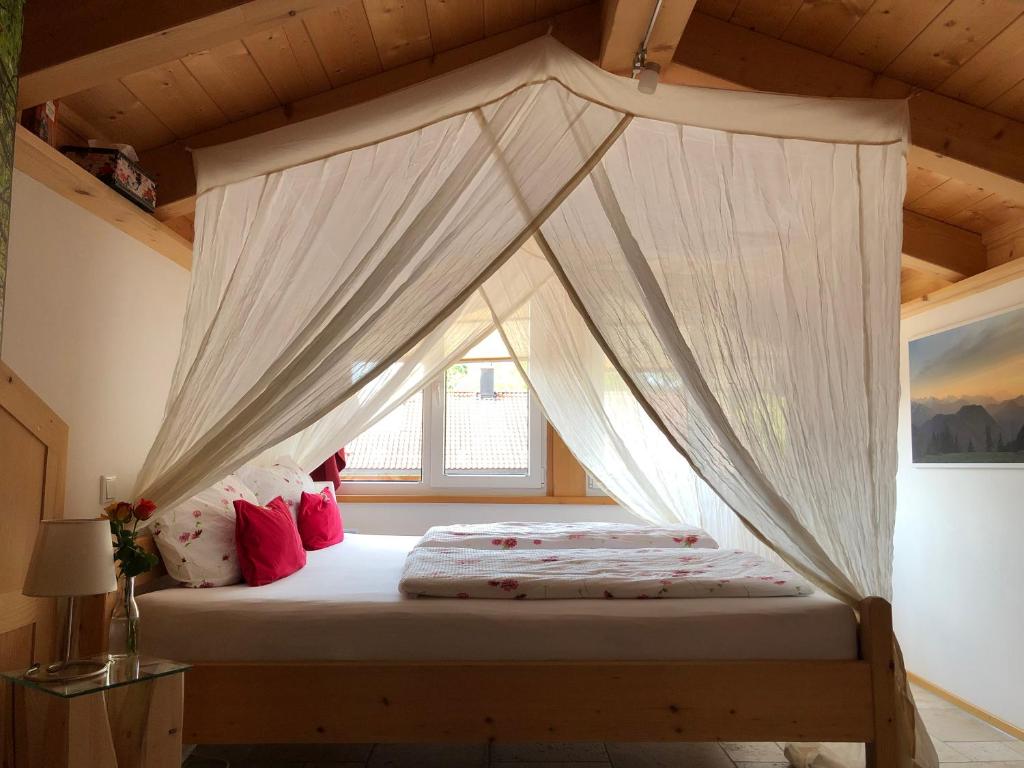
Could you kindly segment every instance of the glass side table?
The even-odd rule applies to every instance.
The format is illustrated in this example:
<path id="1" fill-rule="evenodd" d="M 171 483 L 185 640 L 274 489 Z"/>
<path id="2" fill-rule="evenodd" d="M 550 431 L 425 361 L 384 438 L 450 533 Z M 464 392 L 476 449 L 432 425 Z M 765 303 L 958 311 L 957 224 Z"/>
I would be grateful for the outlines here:
<path id="1" fill-rule="evenodd" d="M 14 755 L 16 768 L 111 768 L 179 765 L 181 756 L 184 673 L 191 665 L 143 656 L 112 658 L 106 672 L 95 677 L 63 683 L 46 683 L 25 679 L 24 669 L 0 673 L 0 679 L 14 687 Z"/>

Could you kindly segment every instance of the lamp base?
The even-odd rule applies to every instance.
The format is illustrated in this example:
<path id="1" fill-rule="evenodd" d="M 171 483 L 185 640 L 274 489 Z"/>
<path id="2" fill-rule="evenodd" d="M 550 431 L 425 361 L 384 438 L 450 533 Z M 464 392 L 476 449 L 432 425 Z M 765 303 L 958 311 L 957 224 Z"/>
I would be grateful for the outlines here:
<path id="1" fill-rule="evenodd" d="M 69 660 L 59 662 L 46 666 L 36 665 L 28 669 L 24 674 L 25 679 L 40 683 L 63 683 L 87 679 L 106 673 L 108 669 L 108 661 L 86 660 Z"/>

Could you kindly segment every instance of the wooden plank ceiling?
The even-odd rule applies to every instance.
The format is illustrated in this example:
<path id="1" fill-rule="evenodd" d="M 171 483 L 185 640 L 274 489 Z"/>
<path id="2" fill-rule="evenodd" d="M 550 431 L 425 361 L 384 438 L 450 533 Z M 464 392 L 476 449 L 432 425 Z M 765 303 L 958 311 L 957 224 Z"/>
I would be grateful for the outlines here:
<path id="1" fill-rule="evenodd" d="M 626 74 L 656 0 L 179 0 L 155 0 L 111 32 L 108 7 L 118 0 L 57 0 L 27 5 L 21 101 L 58 96 L 70 142 L 91 138 L 133 144 L 162 185 L 159 218 L 182 236 L 191 239 L 194 182 L 186 149 L 234 139 L 355 103 L 492 54 L 547 31 L 550 25 L 562 41 L 611 70 Z M 914 146 L 908 166 L 903 300 L 912 299 L 1004 263 L 1024 250 L 1024 0 L 682 0 L 667 0 L 652 38 L 652 56 L 663 64 L 663 80 L 809 94 L 911 97 Z"/>
<path id="2" fill-rule="evenodd" d="M 975 107 L 1017 123 L 1024 121 L 1024 2 L 1018 0 L 865 0 L 697 0 L 697 12 L 911 86 L 913 92 L 931 92 Z M 980 236 L 987 255 L 982 268 L 997 266 L 1024 251 L 1015 247 L 1024 228 L 1024 200 L 1020 194 L 1012 195 L 920 165 L 913 156 L 908 164 L 906 210 Z M 956 282 L 950 275 L 905 257 L 903 271 L 904 301 L 915 298 Z M 1014 151 L 1024 157 L 1024 144 L 1017 144 Z M 992 141 L 998 141 L 998 127 L 989 134 Z"/>

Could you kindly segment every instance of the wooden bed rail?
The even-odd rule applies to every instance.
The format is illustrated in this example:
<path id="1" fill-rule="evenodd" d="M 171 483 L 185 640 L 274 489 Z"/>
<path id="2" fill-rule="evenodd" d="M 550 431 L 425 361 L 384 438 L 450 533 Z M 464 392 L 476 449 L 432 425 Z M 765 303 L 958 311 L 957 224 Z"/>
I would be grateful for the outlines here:
<path id="1" fill-rule="evenodd" d="M 863 661 L 567 662 L 495 662 L 200 663 L 187 673 L 184 733 L 186 743 L 310 742 L 665 741 L 769 741 L 779 740 L 872 741 L 871 671 Z M 224 706 L 244 700 L 245 707 Z"/>
<path id="2" fill-rule="evenodd" d="M 588 661 L 290 662 L 197 663 L 186 675 L 184 736 L 186 743 L 588 741 L 839 741 L 867 743 L 868 768 L 895 768 L 899 752 L 896 731 L 896 694 L 890 605 L 882 598 L 869 598 L 860 605 L 860 658 L 855 660 L 674 661 L 658 662 Z M 224 705 L 245 700 L 244 708 Z"/>

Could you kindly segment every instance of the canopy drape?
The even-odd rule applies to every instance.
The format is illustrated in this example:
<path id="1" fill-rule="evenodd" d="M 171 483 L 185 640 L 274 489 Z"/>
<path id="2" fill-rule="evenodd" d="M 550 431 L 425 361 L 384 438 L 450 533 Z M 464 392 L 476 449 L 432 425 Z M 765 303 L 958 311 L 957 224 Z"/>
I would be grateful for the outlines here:
<path id="1" fill-rule="evenodd" d="M 183 341 L 163 424 L 139 478 L 142 493 L 170 506 L 286 440 L 308 465 L 375 420 L 496 323 L 552 421 L 581 460 L 617 498 L 646 519 L 694 519 L 710 495 L 714 516 L 734 512 L 753 536 L 829 593 L 853 605 L 867 594 L 891 597 L 892 538 L 895 512 L 898 286 L 907 125 L 905 102 L 821 99 L 664 86 L 649 97 L 545 38 L 456 72 L 347 110 L 195 153 L 198 184 L 195 266 Z M 934 753 L 921 728 L 913 748 L 913 706 L 907 692 L 901 725 L 905 761 L 933 765 Z M 673 483 L 680 466 L 690 489 Z"/>

